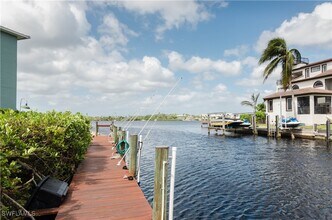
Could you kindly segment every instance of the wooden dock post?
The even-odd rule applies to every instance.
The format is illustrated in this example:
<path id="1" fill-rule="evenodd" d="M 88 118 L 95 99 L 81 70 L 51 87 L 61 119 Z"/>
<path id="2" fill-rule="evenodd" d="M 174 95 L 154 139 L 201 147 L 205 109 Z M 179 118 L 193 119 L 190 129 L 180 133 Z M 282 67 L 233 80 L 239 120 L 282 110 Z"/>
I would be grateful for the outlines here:
<path id="1" fill-rule="evenodd" d="M 270 137 L 271 137 L 271 133 L 270 120 L 270 116 L 268 115 L 266 115 L 266 120 L 267 132 L 267 136 Z"/>
<path id="2" fill-rule="evenodd" d="M 225 123 L 225 114 L 224 112 L 222 117 L 223 123 L 223 127 L 222 125 L 223 129 L 223 135 L 225 135 L 226 124 Z"/>
<path id="3" fill-rule="evenodd" d="M 326 122 L 326 140 L 329 141 L 331 133 L 330 130 L 330 122 L 328 119 Z"/>
<path id="4" fill-rule="evenodd" d="M 294 133 L 292 129 L 290 129 L 291 139 L 294 140 L 295 138 L 295 137 Z"/>
<path id="5" fill-rule="evenodd" d="M 256 121 L 256 117 L 254 114 L 252 117 L 253 134 L 256 135 L 257 135 L 257 128 Z"/>
<path id="6" fill-rule="evenodd" d="M 318 126 L 319 125 L 315 124 L 313 126 L 313 131 L 315 134 L 318 130 L 318 128 L 317 130 Z"/>
<path id="7" fill-rule="evenodd" d="M 132 176 L 136 177 L 136 173 L 137 169 L 136 164 L 137 166 L 137 153 L 138 149 L 137 147 L 138 139 L 138 135 L 134 134 L 136 135 L 130 135 L 130 145 L 129 143 L 130 149 L 130 159 L 129 168 L 129 172 Z"/>
<path id="8" fill-rule="evenodd" d="M 153 220 L 166 220 L 167 216 L 166 217 L 167 197 L 167 163 L 169 155 L 169 147 L 164 146 L 160 146 L 155 148 L 155 164 L 154 185 L 154 189 L 153 210 Z"/>
<path id="9" fill-rule="evenodd" d="M 275 134 L 276 138 L 280 138 L 281 136 L 280 130 L 279 127 L 279 117 L 280 116 L 276 115 L 275 124 L 276 122 L 275 127 Z"/>
<path id="10" fill-rule="evenodd" d="M 126 131 L 122 130 L 121 133 L 121 140 L 126 140 Z"/>
<path id="11" fill-rule="evenodd" d="M 115 144 L 119 143 L 118 142 L 118 128 L 115 126 L 113 126 L 113 139 Z"/>
<path id="12" fill-rule="evenodd" d="M 98 121 L 95 122 L 96 126 L 95 124 L 96 127 L 95 136 L 98 136 L 99 129 L 98 125 Z"/>

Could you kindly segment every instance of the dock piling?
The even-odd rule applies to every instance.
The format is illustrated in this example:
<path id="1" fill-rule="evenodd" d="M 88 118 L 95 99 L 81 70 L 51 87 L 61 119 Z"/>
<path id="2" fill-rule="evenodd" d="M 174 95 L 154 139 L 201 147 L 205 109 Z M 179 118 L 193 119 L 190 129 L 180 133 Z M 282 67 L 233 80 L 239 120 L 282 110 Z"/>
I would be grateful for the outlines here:
<path id="1" fill-rule="evenodd" d="M 279 127 L 279 117 L 280 116 L 276 115 L 275 126 L 275 134 L 276 138 L 280 138 L 281 136 L 280 130 Z"/>
<path id="2" fill-rule="evenodd" d="M 167 164 L 169 153 L 169 147 L 165 146 L 160 146 L 155 148 L 155 164 L 154 185 L 154 189 L 153 210 L 153 220 L 166 220 L 166 216 L 167 198 L 166 193 L 167 195 Z"/>
<path id="3" fill-rule="evenodd" d="M 313 124 L 313 131 L 315 134 L 318 130 L 318 125 L 317 124 Z"/>
<path id="4" fill-rule="evenodd" d="M 130 135 L 130 145 L 129 143 L 130 149 L 130 159 L 129 168 L 129 172 L 132 176 L 136 177 L 137 166 L 137 151 L 138 135 L 134 134 L 136 135 Z"/>
<path id="5" fill-rule="evenodd" d="M 223 126 L 223 135 L 225 135 L 226 126 L 225 121 L 225 113 L 223 113 L 222 117 L 223 123 L 222 128 Z"/>
<path id="6" fill-rule="evenodd" d="M 257 128 L 256 121 L 256 117 L 254 114 L 252 117 L 253 134 L 256 135 L 257 135 Z"/>
<path id="7" fill-rule="evenodd" d="M 326 122 L 326 140 L 329 141 L 331 133 L 330 128 L 330 122 L 328 119 Z"/>
<path id="8" fill-rule="evenodd" d="M 267 132 L 267 136 L 269 137 L 273 136 L 271 134 L 270 119 L 270 116 L 268 115 L 266 115 L 266 120 Z"/>
<path id="9" fill-rule="evenodd" d="M 98 136 L 99 131 L 98 122 L 97 120 L 96 123 L 95 121 L 96 127 L 95 136 Z"/>
<path id="10" fill-rule="evenodd" d="M 126 131 L 122 130 L 121 133 L 121 140 L 126 140 Z"/>
<path id="11" fill-rule="evenodd" d="M 118 128 L 115 126 L 113 126 L 113 139 L 115 144 L 119 143 L 118 142 Z"/>

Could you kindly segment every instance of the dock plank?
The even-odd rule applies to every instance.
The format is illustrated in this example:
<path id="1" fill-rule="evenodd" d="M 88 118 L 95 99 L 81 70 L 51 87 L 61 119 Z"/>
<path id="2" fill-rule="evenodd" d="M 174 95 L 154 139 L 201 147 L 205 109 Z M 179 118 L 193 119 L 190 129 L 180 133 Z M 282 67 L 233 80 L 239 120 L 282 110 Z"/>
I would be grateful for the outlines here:
<path id="1" fill-rule="evenodd" d="M 64 202 L 60 207 L 56 219 L 129 219 L 152 219 L 152 209 L 140 188 L 135 181 L 129 181 L 123 178 L 124 175 L 129 175 L 127 170 L 123 170 L 124 163 L 117 167 L 118 159 L 110 159 L 115 150 L 111 144 L 107 136 L 96 136 L 93 140 L 86 154 L 86 158 L 82 162 L 78 168 L 70 185 L 68 193 Z"/>

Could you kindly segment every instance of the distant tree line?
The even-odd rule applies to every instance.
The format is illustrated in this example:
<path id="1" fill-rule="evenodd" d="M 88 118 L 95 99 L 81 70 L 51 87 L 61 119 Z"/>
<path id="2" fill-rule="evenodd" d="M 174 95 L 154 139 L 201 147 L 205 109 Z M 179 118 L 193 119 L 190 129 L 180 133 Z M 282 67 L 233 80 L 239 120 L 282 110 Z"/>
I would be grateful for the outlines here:
<path id="1" fill-rule="evenodd" d="M 92 116 L 91 115 L 90 120 L 95 121 L 119 121 L 128 120 L 132 120 L 134 116 Z M 175 114 L 169 114 L 159 113 L 161 114 L 157 114 L 152 117 L 151 120 L 166 121 L 170 121 L 183 120 Z M 151 115 L 151 114 L 148 115 L 137 116 L 134 121 L 145 121 L 150 119 Z"/>

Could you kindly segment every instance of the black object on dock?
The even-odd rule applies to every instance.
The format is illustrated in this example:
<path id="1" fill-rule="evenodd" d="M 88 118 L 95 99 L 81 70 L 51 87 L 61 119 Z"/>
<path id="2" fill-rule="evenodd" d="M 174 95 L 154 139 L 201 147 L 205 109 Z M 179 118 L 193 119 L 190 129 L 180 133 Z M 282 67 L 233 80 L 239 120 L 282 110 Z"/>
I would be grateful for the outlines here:
<path id="1" fill-rule="evenodd" d="M 66 182 L 53 178 L 49 176 L 47 176 L 40 181 L 30 198 L 26 204 L 27 211 L 28 210 L 33 210 L 51 208 L 59 207 L 66 195 L 68 190 L 68 185 Z"/>

